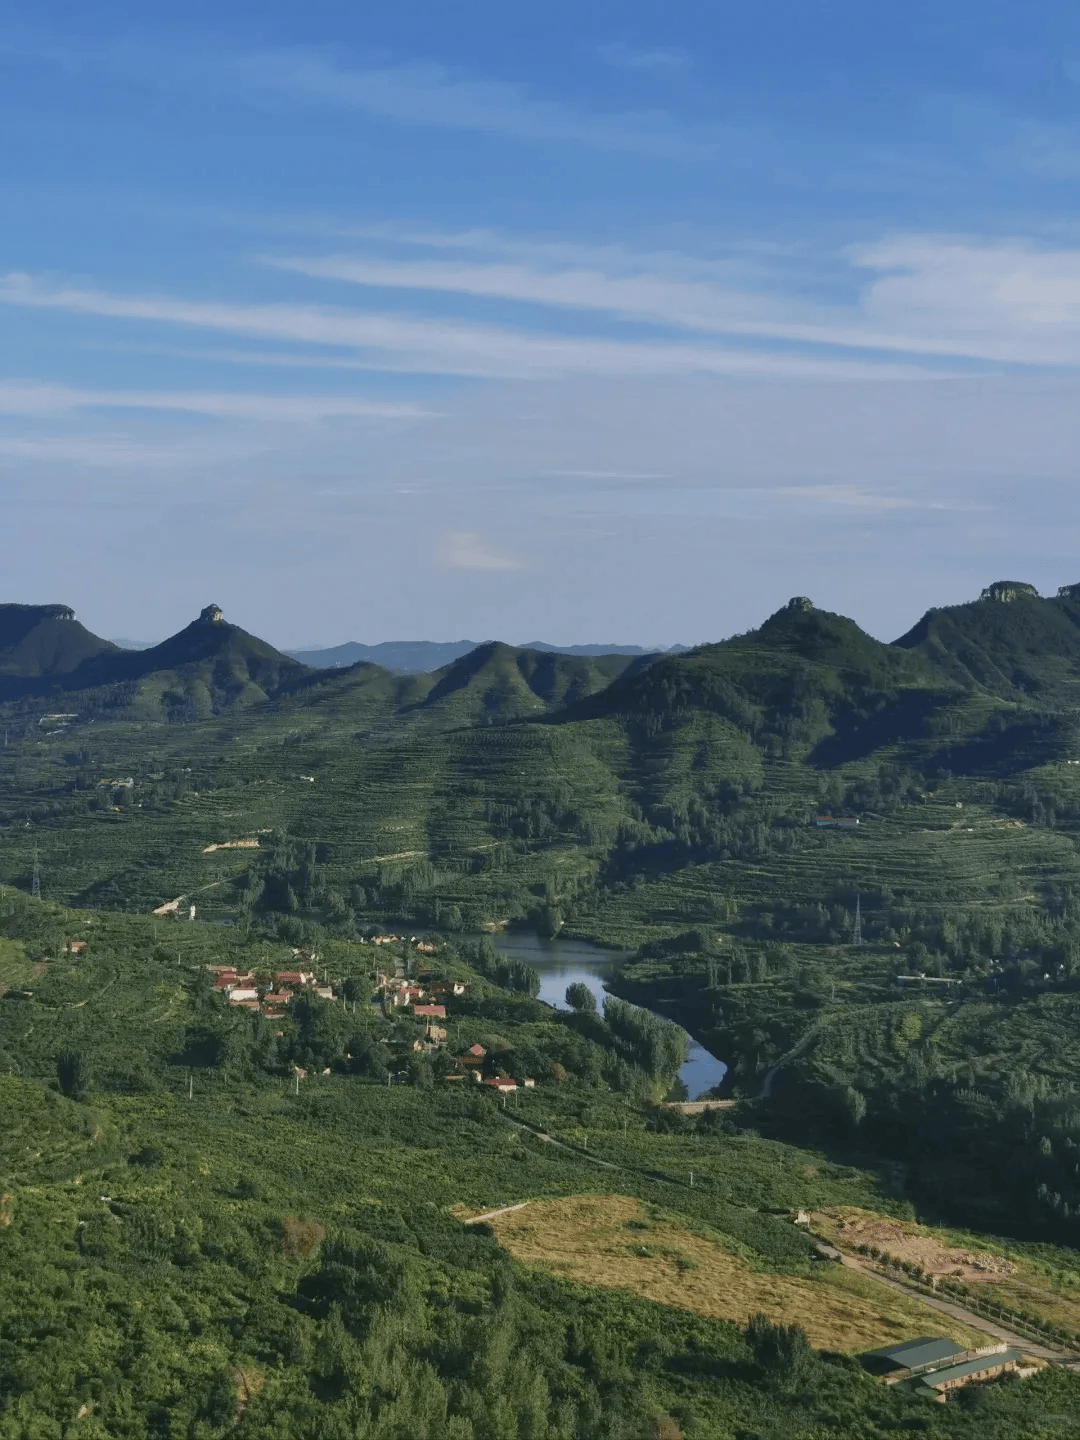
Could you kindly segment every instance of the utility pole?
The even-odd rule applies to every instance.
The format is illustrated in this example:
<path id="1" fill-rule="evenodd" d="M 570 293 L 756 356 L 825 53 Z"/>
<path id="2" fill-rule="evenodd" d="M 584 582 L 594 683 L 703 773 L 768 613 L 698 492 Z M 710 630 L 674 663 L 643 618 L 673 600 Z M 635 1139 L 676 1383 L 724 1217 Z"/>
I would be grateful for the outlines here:
<path id="1" fill-rule="evenodd" d="M 861 895 L 857 894 L 857 900 L 852 943 L 857 946 L 862 946 L 863 942 L 861 919 Z"/>
<path id="2" fill-rule="evenodd" d="M 34 863 L 32 879 L 32 899 L 41 900 L 40 870 L 38 849 L 34 849 Z"/>
<path id="3" fill-rule="evenodd" d="M 193 1098 L 193 1072 L 189 1072 L 189 1100 Z"/>

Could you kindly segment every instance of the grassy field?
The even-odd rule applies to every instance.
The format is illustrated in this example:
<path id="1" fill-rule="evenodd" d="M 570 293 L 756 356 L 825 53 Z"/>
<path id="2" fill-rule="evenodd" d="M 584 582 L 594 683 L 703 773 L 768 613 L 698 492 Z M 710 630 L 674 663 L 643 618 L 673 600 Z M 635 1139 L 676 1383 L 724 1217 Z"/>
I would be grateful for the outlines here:
<path id="1" fill-rule="evenodd" d="M 0 996 L 12 987 L 23 987 L 29 985 L 43 973 L 43 965 L 39 962 L 34 962 L 27 959 L 24 946 L 19 942 L 0 937 Z"/>
<path id="2" fill-rule="evenodd" d="M 743 1325 L 753 1313 L 762 1312 L 775 1323 L 800 1325 L 818 1348 L 857 1352 L 924 1334 L 942 1334 L 967 1347 L 983 1342 L 985 1335 L 849 1271 L 823 1264 L 807 1277 L 762 1273 L 732 1249 L 730 1240 L 704 1228 L 690 1228 L 682 1219 L 633 1198 L 619 1195 L 577 1195 L 532 1204 L 489 1220 L 500 1243 L 519 1261 L 544 1268 L 580 1284 L 627 1291 L 657 1302 Z"/>

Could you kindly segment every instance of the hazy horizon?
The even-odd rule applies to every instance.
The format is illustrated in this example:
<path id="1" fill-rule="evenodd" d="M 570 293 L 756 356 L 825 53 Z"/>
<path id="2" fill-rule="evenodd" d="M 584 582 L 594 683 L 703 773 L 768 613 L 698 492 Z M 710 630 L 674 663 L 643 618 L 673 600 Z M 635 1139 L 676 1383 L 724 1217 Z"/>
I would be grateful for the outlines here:
<path id="1" fill-rule="evenodd" d="M 597 634 L 648 646 L 699 643 L 750 628 L 797 593 L 892 639 L 931 605 L 969 600 L 995 578 L 1015 576 L 1050 591 L 1068 580 L 1080 537 L 1080 236 L 1073 213 L 1080 165 L 1080 12 L 1059 3 L 882 7 L 757 5 L 552 4 L 539 11 L 466 0 L 451 10 L 419 0 L 364 15 L 332 5 L 161 3 L 136 26 L 119 0 L 91 7 L 15 4 L 0 40 L 0 114 L 12 136 L 0 201 L 0 482 L 6 589 L 16 599 L 70 598 L 98 634 L 170 634 L 212 595 L 238 623 L 293 650 L 317 635 L 514 634 L 566 645 Z"/>

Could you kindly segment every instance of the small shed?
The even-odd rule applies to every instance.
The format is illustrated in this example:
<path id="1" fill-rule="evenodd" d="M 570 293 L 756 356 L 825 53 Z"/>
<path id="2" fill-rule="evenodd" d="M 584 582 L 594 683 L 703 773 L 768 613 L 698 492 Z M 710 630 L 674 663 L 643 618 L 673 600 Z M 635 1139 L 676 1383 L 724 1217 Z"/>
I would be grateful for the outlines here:
<path id="1" fill-rule="evenodd" d="M 910 1382 L 910 1388 L 917 1393 L 930 1394 L 939 1402 L 944 1402 L 948 1392 L 970 1383 L 993 1378 L 1007 1372 L 1016 1370 L 1020 1354 L 1017 1350 L 1005 1350 L 997 1353 L 981 1355 L 969 1360 L 940 1368 L 934 1368 L 919 1375 Z"/>
<path id="2" fill-rule="evenodd" d="M 955 1342 L 939 1337 L 921 1337 L 868 1352 L 862 1356 L 864 1367 L 874 1374 L 883 1377 L 902 1371 L 908 1371 L 935 1364 L 940 1365 L 953 1360 L 965 1353 Z"/>

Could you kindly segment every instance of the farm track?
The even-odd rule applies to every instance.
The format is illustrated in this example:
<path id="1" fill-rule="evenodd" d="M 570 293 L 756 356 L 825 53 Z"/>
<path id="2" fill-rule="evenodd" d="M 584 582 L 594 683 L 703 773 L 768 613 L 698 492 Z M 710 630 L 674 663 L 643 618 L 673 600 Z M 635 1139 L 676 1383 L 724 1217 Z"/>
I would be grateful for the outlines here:
<path id="1" fill-rule="evenodd" d="M 906 1284 L 882 1275 L 872 1267 L 861 1263 L 857 1258 L 846 1254 L 841 1254 L 840 1263 L 846 1268 L 851 1269 L 895 1291 L 918 1298 L 922 1303 L 1010 1345 L 1034 1357 L 1055 1363 L 1073 1365 L 1080 1364 L 1080 1359 L 1074 1351 L 1054 1350 L 1039 1342 L 1030 1340 L 998 1323 L 990 1320 L 956 1302 L 927 1295 L 920 1287 Z"/>

